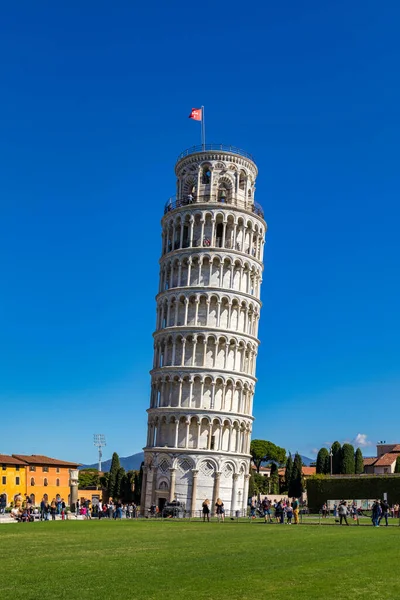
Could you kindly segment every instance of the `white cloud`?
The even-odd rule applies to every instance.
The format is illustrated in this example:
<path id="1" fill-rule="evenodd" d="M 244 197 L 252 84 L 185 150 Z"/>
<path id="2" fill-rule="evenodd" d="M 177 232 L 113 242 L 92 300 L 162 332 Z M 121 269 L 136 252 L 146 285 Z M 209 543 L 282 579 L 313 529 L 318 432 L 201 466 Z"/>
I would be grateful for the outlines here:
<path id="1" fill-rule="evenodd" d="M 373 443 L 369 440 L 368 439 L 367 434 L 358 433 L 354 439 L 353 442 L 354 445 L 363 448 L 373 446 Z"/>

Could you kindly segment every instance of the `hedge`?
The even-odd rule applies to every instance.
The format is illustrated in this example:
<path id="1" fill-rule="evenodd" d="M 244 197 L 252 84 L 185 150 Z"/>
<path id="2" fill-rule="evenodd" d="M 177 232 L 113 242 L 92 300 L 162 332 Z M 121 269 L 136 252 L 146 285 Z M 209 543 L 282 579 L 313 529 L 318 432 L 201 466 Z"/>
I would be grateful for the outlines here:
<path id="1" fill-rule="evenodd" d="M 376 476 L 370 476 L 362 475 L 350 477 L 316 475 L 307 479 L 306 485 L 309 510 L 318 512 L 327 500 L 342 499 L 370 499 L 383 498 L 383 494 L 387 493 L 388 500 L 389 504 L 400 503 L 400 476 L 392 476 L 388 475 Z"/>

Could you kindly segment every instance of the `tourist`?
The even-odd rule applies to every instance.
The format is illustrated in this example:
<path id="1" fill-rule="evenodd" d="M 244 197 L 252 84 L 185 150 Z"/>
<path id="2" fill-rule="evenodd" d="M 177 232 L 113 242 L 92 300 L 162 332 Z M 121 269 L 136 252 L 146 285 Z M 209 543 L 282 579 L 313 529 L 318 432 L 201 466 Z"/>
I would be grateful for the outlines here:
<path id="1" fill-rule="evenodd" d="M 225 514 L 224 504 L 220 498 L 218 498 L 215 505 L 216 509 L 216 514 L 219 522 L 221 520 L 223 523 Z"/>
<path id="2" fill-rule="evenodd" d="M 250 507 L 250 517 L 251 519 L 255 519 L 256 517 L 256 505 L 254 500 L 252 500 Z"/>
<path id="3" fill-rule="evenodd" d="M 262 504 L 263 513 L 264 517 L 264 521 L 265 523 L 270 522 L 272 522 L 271 516 L 270 509 L 271 504 L 268 498 L 264 498 Z"/>
<path id="4" fill-rule="evenodd" d="M 203 503 L 202 505 L 203 521 L 204 523 L 206 519 L 207 518 L 208 523 L 210 520 L 210 510 L 209 506 L 210 502 L 207 498 Z"/>
<path id="5" fill-rule="evenodd" d="M 322 517 L 325 518 L 327 517 L 327 505 L 325 502 L 322 507 Z"/>
<path id="6" fill-rule="evenodd" d="M 378 527 L 381 514 L 381 507 L 379 501 L 380 500 L 375 500 L 372 506 L 372 518 L 373 526 Z"/>
<path id="7" fill-rule="evenodd" d="M 55 520 L 56 518 L 57 506 L 55 498 L 54 497 L 50 505 L 50 512 L 52 520 Z"/>
<path id="8" fill-rule="evenodd" d="M 292 504 L 294 520 L 294 524 L 299 524 L 299 504 L 297 499 L 295 498 L 293 498 Z"/>
<path id="9" fill-rule="evenodd" d="M 384 517 L 386 526 L 388 526 L 388 525 L 389 506 L 386 500 L 381 500 L 380 503 L 381 513 L 378 524 L 379 524 L 383 517 Z"/>
<path id="10" fill-rule="evenodd" d="M 61 512 L 62 520 L 67 519 L 68 519 L 68 514 L 66 508 L 66 504 L 63 498 L 61 500 Z"/>
<path id="11" fill-rule="evenodd" d="M 79 497 L 76 502 L 75 509 L 75 515 L 77 519 L 80 512 L 80 506 Z"/>
<path id="12" fill-rule="evenodd" d="M 278 523 L 283 524 L 284 524 L 285 511 L 284 508 L 282 500 L 279 500 L 276 507 L 275 512 L 276 518 Z"/>
<path id="13" fill-rule="evenodd" d="M 339 513 L 340 525 L 342 525 L 343 520 L 348 527 L 349 524 L 347 520 L 347 516 L 348 512 L 347 503 L 348 502 L 344 501 L 339 504 Z"/>
<path id="14" fill-rule="evenodd" d="M 293 513 L 293 509 L 292 504 L 288 503 L 286 509 L 287 524 L 292 524 Z"/>

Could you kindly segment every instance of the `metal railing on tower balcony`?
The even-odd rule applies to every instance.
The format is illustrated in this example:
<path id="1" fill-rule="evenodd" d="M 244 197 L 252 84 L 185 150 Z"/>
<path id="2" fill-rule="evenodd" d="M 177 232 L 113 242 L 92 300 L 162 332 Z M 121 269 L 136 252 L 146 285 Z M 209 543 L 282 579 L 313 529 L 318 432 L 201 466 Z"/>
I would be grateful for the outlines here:
<path id="1" fill-rule="evenodd" d="M 166 203 L 164 209 L 164 214 L 181 207 L 194 204 L 214 202 L 221 204 L 225 204 L 238 207 L 248 212 L 251 212 L 264 219 L 264 213 L 263 209 L 259 203 L 244 200 L 236 199 L 232 201 L 225 198 L 215 199 L 217 198 L 212 199 L 211 195 L 202 195 L 198 197 L 189 193 L 188 195 L 184 195 L 178 198 L 175 196 L 170 197 Z"/>
<path id="2" fill-rule="evenodd" d="M 238 155 L 248 159 L 255 163 L 254 158 L 250 153 L 245 151 L 234 146 L 222 144 L 215 144 L 211 143 L 211 144 L 193 146 L 185 150 L 178 156 L 177 161 L 189 155 L 198 153 L 202 152 L 219 151 L 226 152 Z"/>

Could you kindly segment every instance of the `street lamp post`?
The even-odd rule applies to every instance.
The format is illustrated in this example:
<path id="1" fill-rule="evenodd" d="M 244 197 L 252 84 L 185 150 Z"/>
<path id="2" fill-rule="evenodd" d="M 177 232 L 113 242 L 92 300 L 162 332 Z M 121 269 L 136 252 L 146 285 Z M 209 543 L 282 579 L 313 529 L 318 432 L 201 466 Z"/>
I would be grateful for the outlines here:
<path id="1" fill-rule="evenodd" d="M 332 477 L 333 471 L 333 457 L 332 446 L 330 449 L 330 473 Z"/>

